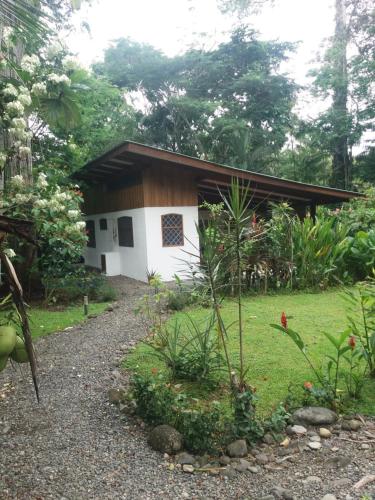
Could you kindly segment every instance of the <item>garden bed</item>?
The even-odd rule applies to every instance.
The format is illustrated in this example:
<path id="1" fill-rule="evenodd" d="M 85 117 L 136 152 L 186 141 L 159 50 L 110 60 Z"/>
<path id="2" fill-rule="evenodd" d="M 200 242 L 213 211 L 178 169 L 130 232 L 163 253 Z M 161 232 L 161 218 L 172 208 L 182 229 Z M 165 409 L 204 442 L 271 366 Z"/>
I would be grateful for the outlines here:
<path id="1" fill-rule="evenodd" d="M 266 416 L 282 401 L 288 396 L 288 388 L 293 385 L 293 393 L 307 381 L 315 382 L 307 364 L 294 344 L 287 335 L 272 328 L 270 324 L 279 322 L 282 310 L 288 315 L 289 326 L 300 333 L 308 348 L 314 362 L 319 366 L 324 355 L 331 352 L 331 347 L 322 332 L 328 332 L 337 336 L 347 325 L 347 304 L 343 298 L 343 290 L 335 289 L 320 293 L 305 293 L 250 297 L 244 299 L 244 350 L 247 363 L 250 367 L 247 376 L 248 382 L 255 387 L 258 398 L 257 407 L 260 415 Z M 151 375 L 151 370 L 159 375 L 167 372 L 165 365 L 152 354 L 153 350 L 141 342 L 131 355 L 127 357 L 124 366 L 143 375 Z M 182 391 L 193 397 L 201 399 L 216 399 L 229 403 L 228 391 L 223 390 L 220 382 L 226 383 L 227 374 L 223 371 L 214 376 L 220 381 L 215 390 L 210 387 L 190 382 L 178 381 Z M 375 380 L 367 379 L 360 401 L 347 402 L 348 411 L 353 410 L 368 415 L 375 415 Z M 221 310 L 225 321 L 228 325 L 236 320 L 236 305 L 230 300 L 225 300 Z M 230 329 L 229 344 L 230 355 L 234 365 L 238 361 L 236 324 Z M 199 307 L 189 310 L 189 316 L 198 321 L 203 323 L 210 313 L 206 308 Z M 172 316 L 169 320 L 170 325 L 177 319 L 183 323 L 188 321 L 185 312 L 180 312 Z"/>

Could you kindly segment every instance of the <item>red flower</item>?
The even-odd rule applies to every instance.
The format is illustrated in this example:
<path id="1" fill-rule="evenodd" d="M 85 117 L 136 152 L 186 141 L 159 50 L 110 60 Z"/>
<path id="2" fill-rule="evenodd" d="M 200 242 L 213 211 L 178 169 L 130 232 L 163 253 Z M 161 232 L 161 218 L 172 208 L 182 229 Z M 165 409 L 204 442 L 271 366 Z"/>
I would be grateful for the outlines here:
<path id="1" fill-rule="evenodd" d="M 351 348 L 353 351 L 356 345 L 356 339 L 354 335 L 351 335 L 348 340 L 348 344 Z"/>
<path id="2" fill-rule="evenodd" d="M 151 369 L 152 374 L 155 375 L 158 373 L 158 369 L 154 367 L 154 368 Z"/>
<path id="3" fill-rule="evenodd" d="M 282 312 L 281 317 L 281 324 L 286 330 L 287 326 L 287 318 L 285 312 Z"/>
<path id="4" fill-rule="evenodd" d="M 311 382 L 307 381 L 305 382 L 304 383 L 304 388 L 307 390 L 311 390 L 313 388 L 313 384 Z"/>

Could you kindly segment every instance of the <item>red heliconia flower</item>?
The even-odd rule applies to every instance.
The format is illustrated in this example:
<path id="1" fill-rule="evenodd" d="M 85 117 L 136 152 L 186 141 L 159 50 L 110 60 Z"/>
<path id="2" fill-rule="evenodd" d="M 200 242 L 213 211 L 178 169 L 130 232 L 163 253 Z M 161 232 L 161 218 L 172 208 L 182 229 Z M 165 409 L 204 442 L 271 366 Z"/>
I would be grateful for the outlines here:
<path id="1" fill-rule="evenodd" d="M 348 340 L 348 344 L 351 348 L 353 351 L 356 345 L 356 339 L 354 335 L 351 335 Z"/>
<path id="2" fill-rule="evenodd" d="M 307 390 L 311 390 L 313 388 L 313 384 L 311 382 L 307 381 L 305 383 L 304 381 L 304 385 L 303 383 L 305 389 Z"/>
<path id="3" fill-rule="evenodd" d="M 287 318 L 285 312 L 282 312 L 281 317 L 281 325 L 284 327 L 282 328 L 287 328 Z"/>

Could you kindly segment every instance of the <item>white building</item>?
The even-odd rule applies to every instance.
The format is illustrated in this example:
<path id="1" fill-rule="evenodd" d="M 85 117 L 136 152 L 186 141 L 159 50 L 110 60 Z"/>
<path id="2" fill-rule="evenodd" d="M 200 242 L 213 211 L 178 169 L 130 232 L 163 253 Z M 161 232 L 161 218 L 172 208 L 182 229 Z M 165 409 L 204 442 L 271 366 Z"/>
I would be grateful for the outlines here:
<path id="1" fill-rule="evenodd" d="M 199 243 L 196 227 L 202 215 L 199 205 L 205 200 L 211 203 L 220 201 L 220 191 L 227 189 L 234 177 L 238 178 L 242 183 L 250 186 L 251 202 L 258 212 L 266 212 L 268 201 L 288 201 L 302 217 L 308 207 L 311 215 L 315 216 L 316 205 L 342 202 L 353 198 L 357 193 L 295 182 L 209 162 L 128 141 L 116 147 L 85 166 L 77 175 L 88 187 L 84 189 L 86 222 L 89 238 L 85 258 L 86 265 L 100 269 L 109 276 L 123 275 L 147 282 L 147 273 L 158 272 L 165 281 L 173 280 L 174 273 L 182 276 L 187 265 L 183 261 L 193 261 L 199 258 Z"/>

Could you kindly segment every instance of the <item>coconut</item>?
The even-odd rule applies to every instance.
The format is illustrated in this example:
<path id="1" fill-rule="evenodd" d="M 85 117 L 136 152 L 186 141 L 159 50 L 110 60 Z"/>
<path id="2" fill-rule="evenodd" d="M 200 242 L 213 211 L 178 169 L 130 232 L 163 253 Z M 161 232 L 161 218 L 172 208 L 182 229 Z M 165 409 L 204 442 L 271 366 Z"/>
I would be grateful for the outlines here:
<path id="1" fill-rule="evenodd" d="M 0 372 L 5 368 L 8 360 L 8 356 L 2 356 L 4 357 L 0 357 Z"/>
<path id="2" fill-rule="evenodd" d="M 14 348 L 10 355 L 10 356 L 15 362 L 20 363 L 27 363 L 29 360 L 24 341 L 21 337 L 17 336 L 16 343 Z"/>
<path id="3" fill-rule="evenodd" d="M 0 326 L 0 357 L 8 356 L 13 350 L 15 346 L 17 338 L 16 331 L 12 326 Z"/>

